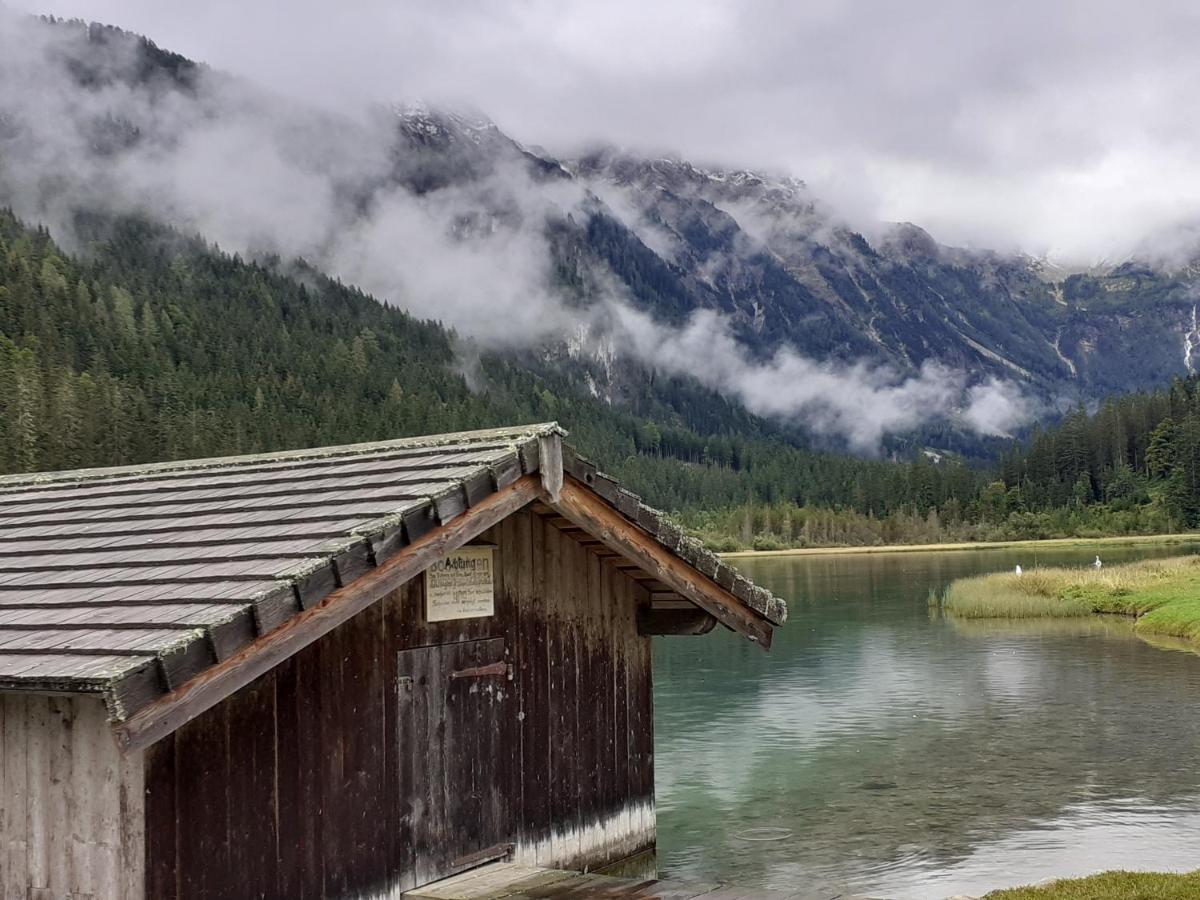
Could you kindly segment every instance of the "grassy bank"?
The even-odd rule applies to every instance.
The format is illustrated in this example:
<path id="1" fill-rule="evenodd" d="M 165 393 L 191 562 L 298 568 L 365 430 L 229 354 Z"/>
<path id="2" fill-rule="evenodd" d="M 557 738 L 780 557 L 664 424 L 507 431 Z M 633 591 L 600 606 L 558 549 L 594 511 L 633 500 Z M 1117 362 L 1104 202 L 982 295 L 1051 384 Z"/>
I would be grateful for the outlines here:
<path id="1" fill-rule="evenodd" d="M 942 598 L 943 609 L 953 615 L 966 618 L 1076 617 L 1097 614 L 1116 614 L 1134 617 L 1138 634 L 1174 637 L 1200 643 L 1200 557 L 1189 556 L 1137 562 L 1100 568 L 1036 568 L 1019 575 L 1009 572 L 960 579 L 949 585 Z"/>
<path id="2" fill-rule="evenodd" d="M 983 900 L 1192 900 L 1200 896 L 1200 872 L 1181 874 L 1153 873 L 1139 873 L 1116 871 L 1083 878 L 1056 881 L 1047 885 L 995 891 L 987 894 Z"/>
<path id="3" fill-rule="evenodd" d="M 1034 540 L 990 541 L 831 547 L 821 547 L 769 550 L 751 550 L 724 552 L 721 556 L 732 559 L 783 556 L 840 555 L 993 549 L 1064 549 L 1111 545 L 1168 544 L 1200 541 L 1200 533 L 1190 532 L 1173 534 L 1092 538 L 1061 538 Z"/>

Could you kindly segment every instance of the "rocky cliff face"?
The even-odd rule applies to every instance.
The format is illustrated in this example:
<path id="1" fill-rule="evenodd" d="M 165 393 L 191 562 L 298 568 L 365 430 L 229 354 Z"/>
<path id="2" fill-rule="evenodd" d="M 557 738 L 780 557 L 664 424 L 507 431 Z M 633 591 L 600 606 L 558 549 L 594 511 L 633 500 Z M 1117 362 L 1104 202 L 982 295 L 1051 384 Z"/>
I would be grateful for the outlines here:
<path id="1" fill-rule="evenodd" d="M 615 279 L 632 303 L 664 323 L 679 325 L 697 310 L 710 310 L 729 318 L 739 339 L 753 352 L 766 353 L 784 344 L 817 359 L 870 360 L 910 372 L 931 359 L 975 373 L 1020 381 L 1038 393 L 1071 401 L 1157 384 L 1200 364 L 1200 339 L 1193 321 L 1195 271 L 1134 262 L 1069 276 L 1034 258 L 943 246 L 918 226 L 906 222 L 876 229 L 870 238 L 843 223 L 798 179 L 746 171 L 704 168 L 677 158 L 648 159 L 609 148 L 561 160 L 523 148 L 490 123 L 422 109 L 400 113 L 401 157 L 421 156 L 435 184 L 459 184 L 489 176 L 503 166 L 521 166 L 535 191 L 543 182 L 572 182 L 586 200 L 578 205 L 579 215 L 520 223 L 520 227 L 561 229 L 551 248 L 564 291 L 585 283 L 597 267 Z"/>

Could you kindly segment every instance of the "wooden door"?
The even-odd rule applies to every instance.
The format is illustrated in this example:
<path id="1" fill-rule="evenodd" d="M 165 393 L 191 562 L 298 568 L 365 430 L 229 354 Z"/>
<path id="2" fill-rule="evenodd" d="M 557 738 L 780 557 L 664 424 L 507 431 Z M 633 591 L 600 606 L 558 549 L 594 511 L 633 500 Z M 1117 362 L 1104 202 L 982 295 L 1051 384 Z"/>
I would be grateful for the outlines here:
<path id="1" fill-rule="evenodd" d="M 401 816 L 401 849 L 411 873 L 411 886 L 420 886 L 505 855 L 511 847 L 508 789 L 513 755 L 511 673 L 502 638 L 406 650 L 398 652 L 398 755 Z"/>

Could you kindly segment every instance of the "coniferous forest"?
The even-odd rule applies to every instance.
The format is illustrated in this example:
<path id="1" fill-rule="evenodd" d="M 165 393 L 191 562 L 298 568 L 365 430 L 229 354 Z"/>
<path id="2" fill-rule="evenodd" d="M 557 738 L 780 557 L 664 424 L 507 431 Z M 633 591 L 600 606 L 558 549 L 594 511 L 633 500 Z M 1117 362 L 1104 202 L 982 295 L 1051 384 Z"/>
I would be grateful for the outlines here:
<path id="1" fill-rule="evenodd" d="M 612 404 L 582 393 L 560 367 L 532 354 L 525 360 L 479 352 L 436 323 L 423 322 L 301 265 L 242 261 L 194 239 L 140 220 L 78 222 L 81 247 L 69 254 L 45 232 L 4 213 L 0 215 L 0 471 L 25 472 L 255 452 L 556 419 L 571 431 L 574 445 L 656 504 L 673 511 L 713 546 L 727 548 L 940 541 L 1161 532 L 1200 525 L 1200 380 L 1181 380 L 1162 391 L 1113 398 L 1090 415 L 1081 410 L 1009 452 L 991 469 L 917 453 L 908 461 L 861 459 L 807 448 L 802 435 L 754 417 L 690 381 L 656 382 L 654 391 Z"/>

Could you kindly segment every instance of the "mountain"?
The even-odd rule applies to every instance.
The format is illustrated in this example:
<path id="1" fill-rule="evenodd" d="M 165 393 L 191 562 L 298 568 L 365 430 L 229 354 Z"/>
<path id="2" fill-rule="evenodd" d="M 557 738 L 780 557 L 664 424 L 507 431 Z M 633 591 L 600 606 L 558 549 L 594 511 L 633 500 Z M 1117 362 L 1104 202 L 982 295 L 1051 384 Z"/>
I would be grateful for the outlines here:
<path id="1" fill-rule="evenodd" d="M 588 267 L 600 263 L 617 276 L 637 306 L 665 322 L 678 326 L 700 308 L 728 315 L 742 343 L 762 353 L 786 344 L 817 358 L 873 359 L 910 372 L 929 360 L 1022 381 L 1047 396 L 1094 400 L 1110 392 L 1153 386 L 1191 370 L 1186 348 L 1196 341 L 1192 319 L 1197 272 L 1136 261 L 1062 276 L 1042 260 L 944 246 L 911 222 L 884 227 L 872 240 L 843 224 L 799 180 L 739 170 L 708 169 L 674 158 L 647 159 L 607 148 L 574 159 L 556 159 L 528 152 L 486 119 L 472 120 L 423 108 L 399 113 L 400 129 L 421 157 L 425 185 L 475 180 L 514 160 L 523 160 L 531 174 L 549 179 L 574 179 L 588 194 L 587 221 L 571 222 L 570 239 L 557 244 L 555 262 L 570 284 L 581 282 Z"/>
<path id="2" fill-rule="evenodd" d="M 0 212 L 0 473 L 228 455 L 557 419 L 571 430 L 573 444 L 659 504 L 678 511 L 725 507 L 750 499 L 853 508 L 882 515 L 917 504 L 970 503 L 980 477 L 961 463 L 904 465 L 811 451 L 792 433 L 687 380 L 641 371 L 629 380 L 644 386 L 613 403 L 579 392 L 556 364 L 475 349 L 470 372 L 463 372 L 461 341 L 437 323 L 423 322 L 306 267 L 282 272 L 276 260 L 252 264 L 146 220 L 90 217 L 76 221 L 76 234 L 87 241 L 87 257 L 71 256 L 44 229 L 26 226 L 10 214 Z"/>
<path id="3" fill-rule="evenodd" d="M 3 15 L 0 43 L 0 200 L 25 220 L 47 223 L 69 251 L 88 252 L 80 218 L 141 218 L 200 235 L 255 260 L 330 274 L 423 317 L 439 319 L 468 340 L 455 343 L 458 363 L 468 374 L 481 351 L 558 379 L 571 390 L 628 413 L 640 403 L 673 407 L 658 386 L 688 383 L 694 393 L 769 419 L 788 441 L 898 452 L 924 443 L 983 454 L 1040 408 L 1051 413 L 1119 391 L 1146 388 L 1192 370 L 1196 334 L 1193 270 L 1140 261 L 1069 277 L 1029 257 L 944 246 L 912 223 L 873 228 L 868 235 L 847 225 L 798 179 L 603 148 L 563 157 L 523 145 L 481 114 L 458 114 L 417 105 L 346 113 L 282 98 L 158 48 L 145 38 L 97 25 Z"/>
<path id="4" fill-rule="evenodd" d="M 681 290 L 662 292 L 676 301 L 655 303 L 661 314 L 680 316 L 697 307 L 713 306 L 737 321 L 739 337 L 749 344 L 772 348 L 783 341 L 817 357 L 880 359 L 908 371 L 930 360 L 1020 381 L 1046 396 L 1093 400 L 1109 392 L 1152 386 L 1190 370 L 1184 352 L 1194 338 L 1195 273 L 1128 263 L 1096 275 L 1072 275 L 1055 282 L 1035 259 L 941 246 L 921 228 L 907 223 L 884 228 L 872 240 L 842 224 L 798 181 L 741 171 L 705 170 L 679 160 L 643 160 L 607 151 L 566 165 L 574 172 L 624 191 L 655 235 L 648 241 Z M 606 261 L 633 282 L 642 270 L 609 253 Z"/>

